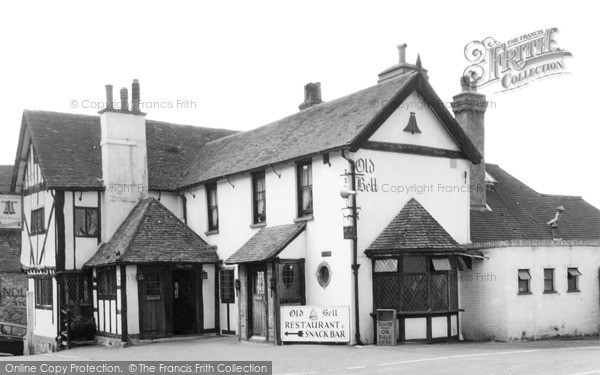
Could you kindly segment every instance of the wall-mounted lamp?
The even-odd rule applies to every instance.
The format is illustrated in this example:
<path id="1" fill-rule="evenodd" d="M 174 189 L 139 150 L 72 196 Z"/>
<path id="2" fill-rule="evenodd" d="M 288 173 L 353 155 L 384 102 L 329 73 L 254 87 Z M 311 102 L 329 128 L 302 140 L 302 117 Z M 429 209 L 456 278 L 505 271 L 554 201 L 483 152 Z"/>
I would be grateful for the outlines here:
<path id="1" fill-rule="evenodd" d="M 349 197 L 349 196 L 353 196 L 357 194 L 357 192 L 349 189 L 349 188 L 345 186 L 341 188 L 340 192 L 340 196 L 345 199 Z"/>
<path id="2" fill-rule="evenodd" d="M 234 286 L 237 291 L 239 291 L 241 287 L 241 284 L 239 279 L 236 279 L 234 282 Z"/>
<path id="3" fill-rule="evenodd" d="M 209 279 L 208 278 L 208 274 L 207 272 L 203 270 L 201 273 L 201 276 L 203 280 Z"/>

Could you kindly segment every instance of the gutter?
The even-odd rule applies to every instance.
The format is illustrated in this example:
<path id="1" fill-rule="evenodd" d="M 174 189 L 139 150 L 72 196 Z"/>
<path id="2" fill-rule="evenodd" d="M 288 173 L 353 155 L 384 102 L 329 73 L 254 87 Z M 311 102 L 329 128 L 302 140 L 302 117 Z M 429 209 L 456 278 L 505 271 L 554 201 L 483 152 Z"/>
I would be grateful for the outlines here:
<path id="1" fill-rule="evenodd" d="M 357 225 L 357 199 L 356 195 L 352 195 L 352 216 L 353 232 L 352 241 L 353 263 L 351 267 L 353 272 L 354 280 L 354 299 L 355 307 L 354 311 L 355 315 L 354 319 L 355 321 L 355 340 L 358 345 L 363 345 L 360 335 L 359 306 L 359 285 L 358 272 L 360 265 L 357 261 L 358 252 Z M 350 175 L 351 179 L 350 184 L 350 189 L 356 192 L 355 188 L 356 166 L 354 160 L 346 156 L 345 150 L 341 150 L 341 156 L 349 162 L 350 168 Z"/>

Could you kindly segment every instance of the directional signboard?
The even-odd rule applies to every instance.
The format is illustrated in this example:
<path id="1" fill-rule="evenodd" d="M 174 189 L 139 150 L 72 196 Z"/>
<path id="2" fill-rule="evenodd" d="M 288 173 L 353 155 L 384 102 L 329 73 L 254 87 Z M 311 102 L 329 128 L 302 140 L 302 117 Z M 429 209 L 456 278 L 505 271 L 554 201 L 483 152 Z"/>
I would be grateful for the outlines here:
<path id="1" fill-rule="evenodd" d="M 281 327 L 280 325 L 281 339 L 284 342 L 311 342 L 334 343 L 350 343 L 350 311 L 349 306 L 282 306 L 280 312 Z"/>

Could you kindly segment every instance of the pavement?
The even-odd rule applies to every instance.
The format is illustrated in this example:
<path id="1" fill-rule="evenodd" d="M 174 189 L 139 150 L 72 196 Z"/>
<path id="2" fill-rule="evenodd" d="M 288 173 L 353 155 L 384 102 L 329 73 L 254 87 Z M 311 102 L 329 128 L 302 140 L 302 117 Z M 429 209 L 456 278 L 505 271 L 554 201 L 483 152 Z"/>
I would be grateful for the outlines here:
<path id="1" fill-rule="evenodd" d="M 338 374 L 553 374 L 583 375 L 600 374 L 600 341 L 596 339 L 546 340 L 537 341 L 501 343 L 497 342 L 470 342 L 427 344 L 403 344 L 391 347 L 326 345 L 292 345 L 276 346 L 267 344 L 240 342 L 235 337 L 195 337 L 138 345 L 125 348 L 111 348 L 96 346 L 81 347 L 55 353 L 34 356 L 18 357 L 19 360 L 58 361 L 153 361 L 162 360 L 175 361 L 179 360 L 198 361 L 273 361 L 273 373 L 281 375 Z"/>

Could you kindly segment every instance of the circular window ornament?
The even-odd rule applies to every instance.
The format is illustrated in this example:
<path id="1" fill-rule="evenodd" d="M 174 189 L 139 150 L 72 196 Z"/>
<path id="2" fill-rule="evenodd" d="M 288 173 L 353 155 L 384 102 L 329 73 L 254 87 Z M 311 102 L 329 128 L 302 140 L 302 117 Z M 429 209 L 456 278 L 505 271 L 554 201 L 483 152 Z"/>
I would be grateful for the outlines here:
<path id="1" fill-rule="evenodd" d="M 326 262 L 322 262 L 318 267 L 316 275 L 317 276 L 317 280 L 320 286 L 324 288 L 325 288 L 329 285 L 331 278 L 332 273 L 329 264 Z"/>

